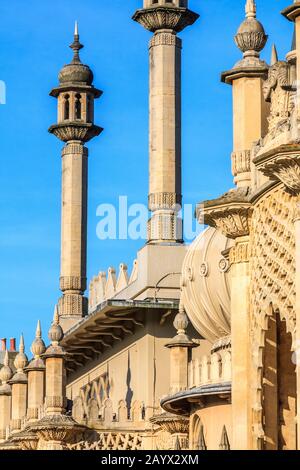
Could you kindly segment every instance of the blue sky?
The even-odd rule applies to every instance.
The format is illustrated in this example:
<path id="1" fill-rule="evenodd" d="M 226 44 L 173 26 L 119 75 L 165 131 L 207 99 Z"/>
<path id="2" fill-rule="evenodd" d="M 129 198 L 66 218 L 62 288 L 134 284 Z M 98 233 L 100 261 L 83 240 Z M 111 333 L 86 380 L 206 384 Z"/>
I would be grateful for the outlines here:
<path id="1" fill-rule="evenodd" d="M 12 0 L 0 4 L 0 80 L 5 81 L 7 88 L 7 104 L 0 106 L 0 153 L 1 157 L 0 176 L 1 205 L 0 210 L 0 337 L 15 337 L 24 332 L 28 348 L 33 336 L 37 319 L 41 319 L 45 337 L 51 320 L 54 306 L 59 296 L 60 226 L 61 143 L 47 132 L 48 127 L 56 121 L 56 101 L 47 94 L 57 83 L 57 75 L 61 67 L 70 61 L 72 55 L 67 46 L 71 43 L 75 19 L 79 21 L 81 40 L 86 46 L 81 55 L 82 61 L 90 65 L 95 74 L 95 85 L 105 92 L 96 105 L 96 123 L 105 128 L 104 134 L 89 144 L 89 217 L 88 274 L 89 278 L 100 271 L 124 262 L 131 266 L 141 242 L 127 241 L 100 241 L 96 235 L 96 227 L 99 220 L 96 216 L 97 206 L 102 203 L 117 203 L 119 195 L 128 195 L 130 203 L 146 203 L 148 184 L 148 60 L 147 43 L 151 35 L 130 19 L 134 11 L 141 6 L 142 0 L 32 0 Z M 180 34 L 184 42 L 183 59 L 183 186 L 184 202 L 193 203 L 218 195 L 231 188 L 230 157 L 232 141 L 231 87 L 220 83 L 220 73 L 231 68 L 242 55 L 233 43 L 233 37 L 244 16 L 245 0 L 190 0 L 190 8 L 201 14 L 200 20 L 192 27 Z M 269 40 L 262 57 L 269 61 L 272 42 L 276 43 L 280 58 L 284 58 L 290 47 L 292 35 L 292 25 L 280 15 L 280 11 L 292 2 L 287 0 L 258 0 L 258 17 L 264 24 Z"/>

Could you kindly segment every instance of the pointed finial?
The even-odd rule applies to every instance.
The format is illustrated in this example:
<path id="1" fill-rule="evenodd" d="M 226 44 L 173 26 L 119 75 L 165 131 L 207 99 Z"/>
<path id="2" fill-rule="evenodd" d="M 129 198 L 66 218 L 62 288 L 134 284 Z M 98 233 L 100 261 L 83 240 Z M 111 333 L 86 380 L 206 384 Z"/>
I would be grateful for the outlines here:
<path id="1" fill-rule="evenodd" d="M 42 332 L 40 319 L 37 324 L 36 335 L 31 347 L 31 351 L 34 356 L 35 359 L 39 359 L 41 356 L 45 352 L 46 348 L 44 341 L 42 339 Z"/>
<path id="2" fill-rule="evenodd" d="M 256 18 L 256 5 L 255 0 L 247 0 L 246 3 L 245 11 L 246 13 L 246 18 Z"/>
<path id="3" fill-rule="evenodd" d="M 36 337 L 37 339 L 42 337 L 41 324 L 40 320 L 38 320 L 36 332 Z"/>
<path id="4" fill-rule="evenodd" d="M 58 346 L 59 342 L 63 339 L 64 335 L 63 331 L 59 323 L 59 319 L 58 308 L 56 304 L 54 311 L 53 323 L 52 324 L 49 331 L 48 335 L 51 342 L 53 346 Z"/>
<path id="5" fill-rule="evenodd" d="M 278 61 L 278 55 L 277 51 L 276 46 L 274 43 L 272 47 L 271 58 L 271 66 L 277 63 Z"/>
<path id="6" fill-rule="evenodd" d="M 5 352 L 3 366 L 0 371 L 0 379 L 2 383 L 1 390 L 9 391 L 11 389 L 7 388 L 7 382 L 12 378 L 13 374 L 11 369 L 9 366 L 9 354 L 7 349 Z"/>
<path id="7" fill-rule="evenodd" d="M 25 349 L 25 346 L 24 337 L 22 333 L 20 339 L 19 351 L 20 353 L 24 353 Z"/>
<path id="8" fill-rule="evenodd" d="M 9 366 L 9 357 L 8 350 L 6 350 L 5 353 L 3 365 L 7 367 Z"/>
<path id="9" fill-rule="evenodd" d="M 70 47 L 73 50 L 74 54 L 73 59 L 71 63 L 74 64 L 80 64 L 81 62 L 79 54 L 79 52 L 84 46 L 80 43 L 79 38 L 78 22 L 76 21 L 75 23 L 74 40 Z"/>
<path id="10" fill-rule="evenodd" d="M 20 338 L 19 351 L 16 357 L 15 358 L 14 364 L 16 369 L 18 373 L 22 373 L 28 362 L 27 356 L 25 354 L 25 346 L 23 333 Z"/>

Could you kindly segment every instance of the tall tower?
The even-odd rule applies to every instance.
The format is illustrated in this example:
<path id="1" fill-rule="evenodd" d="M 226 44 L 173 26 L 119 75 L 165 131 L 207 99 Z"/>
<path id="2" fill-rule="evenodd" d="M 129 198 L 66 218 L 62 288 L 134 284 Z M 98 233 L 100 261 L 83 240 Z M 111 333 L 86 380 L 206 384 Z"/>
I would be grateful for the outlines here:
<path id="1" fill-rule="evenodd" d="M 51 91 L 50 95 L 58 99 L 58 123 L 50 127 L 49 131 L 66 144 L 62 151 L 62 217 L 61 240 L 61 267 L 60 288 L 63 293 L 62 297 L 59 301 L 59 314 L 63 328 L 67 329 L 87 314 L 87 299 L 83 296 L 86 289 L 87 228 L 87 205 L 88 163 L 88 150 L 85 146 L 86 142 L 99 135 L 102 129 L 94 124 L 94 100 L 100 97 L 102 92 L 93 86 L 93 73 L 87 65 L 83 65 L 80 59 L 79 52 L 83 47 L 79 40 L 78 27 L 76 22 L 74 40 L 71 47 L 74 53 L 73 59 L 71 63 L 63 67 L 59 75 L 59 86 Z"/>
<path id="2" fill-rule="evenodd" d="M 148 229 L 148 242 L 152 244 L 182 242 L 182 230 L 181 223 L 178 219 L 178 206 L 181 206 L 182 200 L 181 165 L 181 59 L 182 41 L 177 36 L 184 28 L 193 24 L 200 16 L 188 9 L 188 0 L 144 0 L 144 8 L 137 10 L 132 18 L 154 34 L 149 43 L 150 59 L 150 96 L 149 165 L 150 178 L 149 185 L 149 209 L 152 213 Z"/>

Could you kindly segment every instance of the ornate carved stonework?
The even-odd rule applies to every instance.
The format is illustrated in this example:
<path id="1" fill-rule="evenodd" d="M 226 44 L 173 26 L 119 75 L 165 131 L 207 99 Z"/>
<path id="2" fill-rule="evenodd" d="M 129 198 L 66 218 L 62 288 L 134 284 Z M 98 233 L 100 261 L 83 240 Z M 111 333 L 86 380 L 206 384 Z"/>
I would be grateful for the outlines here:
<path id="1" fill-rule="evenodd" d="M 142 25 L 146 29 L 152 32 L 159 30 L 167 29 L 179 32 L 191 25 L 199 18 L 199 15 L 186 8 L 171 7 L 165 6 L 156 6 L 152 8 L 148 8 L 137 10 L 133 17 L 133 19 Z"/>
<path id="2" fill-rule="evenodd" d="M 284 184 L 287 191 L 292 194 L 295 195 L 299 194 L 300 190 L 300 147 L 296 145 L 286 145 L 274 149 L 266 154 L 262 154 L 255 158 L 254 162 L 258 169 L 266 176 L 275 181 L 279 181 Z"/>
<path id="3" fill-rule="evenodd" d="M 58 306 L 60 316 L 77 315 L 84 316 L 88 311 L 88 299 L 79 294 L 66 294 L 59 299 Z"/>
<path id="4" fill-rule="evenodd" d="M 155 416 L 149 420 L 155 425 L 159 426 L 162 430 L 167 432 L 171 434 L 171 435 L 176 434 L 188 434 L 189 430 L 189 418 L 184 416 L 180 416 L 174 415 L 170 413 L 164 413 Z"/>
<path id="5" fill-rule="evenodd" d="M 231 157 L 232 161 L 232 173 L 234 177 L 234 181 L 237 185 L 241 181 L 246 180 L 250 182 L 251 178 L 251 170 L 250 166 L 251 162 L 251 154 L 250 150 L 245 150 L 243 151 L 233 152 Z"/>
<path id="6" fill-rule="evenodd" d="M 88 279 L 77 276 L 74 276 L 70 277 L 61 277 L 60 280 L 60 289 L 62 292 L 69 291 L 79 291 L 80 293 L 84 293 L 86 289 L 87 285 L 87 280 Z"/>
<path id="7" fill-rule="evenodd" d="M 200 223 L 204 223 L 220 230 L 226 237 L 234 239 L 238 237 L 249 235 L 249 226 L 251 217 L 252 209 L 251 203 L 249 201 L 249 188 L 240 188 L 235 190 L 232 190 L 218 199 L 205 202 L 197 208 L 197 216 Z"/>
<path id="8" fill-rule="evenodd" d="M 296 278 L 295 255 L 295 232 L 293 219 L 294 215 L 293 207 L 296 207 L 296 198 L 285 192 L 282 187 L 277 187 L 259 202 L 254 209 L 252 220 L 250 255 L 251 287 L 250 295 L 251 321 L 251 339 L 253 375 L 254 379 L 253 388 L 253 400 L 252 404 L 253 412 L 254 436 L 257 442 L 264 436 L 263 423 L 263 368 L 263 358 L 265 343 L 265 335 L 268 328 L 268 319 L 274 310 L 278 310 L 281 319 L 286 321 L 287 332 L 295 339 L 296 312 L 294 307 L 296 303 L 296 293 L 295 282 Z"/>
<path id="9" fill-rule="evenodd" d="M 79 123 L 71 122 L 66 123 L 57 124 L 50 127 L 48 131 L 56 136 L 56 137 L 64 142 L 73 141 L 87 142 L 101 133 L 103 129 L 95 125 L 90 123 L 78 122 Z"/>
<path id="10" fill-rule="evenodd" d="M 263 88 L 265 99 L 271 103 L 270 113 L 268 118 L 269 124 L 269 134 L 275 134 L 277 130 L 291 115 L 294 105 L 294 93 L 288 89 L 289 79 L 289 67 L 287 63 L 280 60 L 270 67 L 268 74 L 268 78 L 264 83 Z"/>
<path id="11" fill-rule="evenodd" d="M 149 46 L 149 48 L 162 45 L 175 46 L 179 48 L 182 48 L 182 40 L 175 35 L 177 34 L 165 32 L 156 32 L 158 33 L 154 34 L 150 41 Z"/>
<path id="12" fill-rule="evenodd" d="M 63 157 L 67 155 L 71 155 L 78 154 L 83 155 L 86 157 L 88 157 L 88 148 L 84 147 L 83 144 L 79 143 L 69 143 L 63 148 L 62 153 L 62 157 Z"/>
<path id="13" fill-rule="evenodd" d="M 238 243 L 233 247 L 231 248 L 230 253 L 230 264 L 236 264 L 246 262 L 248 262 L 250 253 L 249 252 L 249 243 L 247 242 L 241 242 L 243 243 Z"/>
<path id="14" fill-rule="evenodd" d="M 157 210 L 164 209 L 178 210 L 178 206 L 181 206 L 182 200 L 182 196 L 175 193 L 169 193 L 166 192 L 162 193 L 153 193 L 149 195 L 149 210 L 153 212 Z"/>

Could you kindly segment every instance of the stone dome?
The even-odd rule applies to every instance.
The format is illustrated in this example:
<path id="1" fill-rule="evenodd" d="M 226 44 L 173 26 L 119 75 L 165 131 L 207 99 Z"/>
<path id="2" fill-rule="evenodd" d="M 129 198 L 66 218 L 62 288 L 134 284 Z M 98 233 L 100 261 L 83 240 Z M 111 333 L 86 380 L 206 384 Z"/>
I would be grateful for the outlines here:
<path id="1" fill-rule="evenodd" d="M 224 255 L 234 242 L 223 236 L 220 232 L 213 228 L 208 228 L 198 236 L 189 249 L 183 262 L 182 275 L 182 303 L 191 322 L 200 335 L 213 343 L 222 337 L 230 335 L 230 284 L 229 261 Z"/>
<path id="2" fill-rule="evenodd" d="M 72 64 L 65 65 L 62 69 L 59 74 L 59 81 L 61 85 L 70 84 L 77 84 L 91 86 L 93 82 L 94 77 L 90 67 L 81 63 L 70 63 Z"/>

